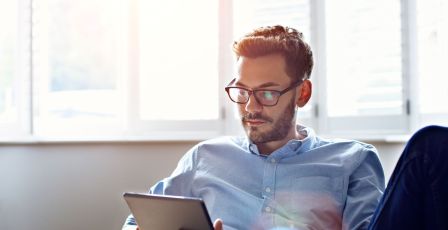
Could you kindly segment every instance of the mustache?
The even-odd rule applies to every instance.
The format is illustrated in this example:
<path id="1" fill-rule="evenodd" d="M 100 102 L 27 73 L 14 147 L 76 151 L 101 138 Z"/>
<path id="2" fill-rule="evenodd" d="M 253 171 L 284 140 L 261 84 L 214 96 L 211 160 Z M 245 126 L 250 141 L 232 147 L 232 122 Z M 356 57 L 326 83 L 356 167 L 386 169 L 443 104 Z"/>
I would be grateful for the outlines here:
<path id="1" fill-rule="evenodd" d="M 242 121 L 244 122 L 248 120 L 249 119 L 255 119 L 262 120 L 268 122 L 272 122 L 273 120 L 273 119 L 262 115 L 261 113 L 249 113 L 242 116 Z"/>

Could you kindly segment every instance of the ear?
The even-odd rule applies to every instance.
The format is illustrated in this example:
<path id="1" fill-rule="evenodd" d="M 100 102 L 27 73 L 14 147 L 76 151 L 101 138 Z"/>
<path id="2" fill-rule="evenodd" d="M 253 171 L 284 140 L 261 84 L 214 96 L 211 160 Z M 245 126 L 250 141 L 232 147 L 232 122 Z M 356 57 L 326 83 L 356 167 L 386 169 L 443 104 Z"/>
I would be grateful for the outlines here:
<path id="1" fill-rule="evenodd" d="M 305 106 L 311 97 L 312 93 L 312 85 L 311 81 L 307 79 L 308 80 L 304 80 L 304 82 L 298 87 L 299 91 L 299 98 L 297 99 L 297 103 L 296 103 L 298 107 L 302 107 Z"/>

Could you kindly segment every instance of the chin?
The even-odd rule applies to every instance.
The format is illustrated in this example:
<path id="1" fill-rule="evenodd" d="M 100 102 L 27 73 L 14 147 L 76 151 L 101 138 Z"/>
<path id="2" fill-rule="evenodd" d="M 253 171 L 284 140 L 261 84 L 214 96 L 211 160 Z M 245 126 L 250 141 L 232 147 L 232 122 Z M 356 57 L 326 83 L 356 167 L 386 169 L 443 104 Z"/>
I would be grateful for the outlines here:
<path id="1" fill-rule="evenodd" d="M 263 143 L 268 142 L 265 137 L 264 133 L 258 132 L 260 131 L 246 131 L 246 133 L 249 139 L 254 143 Z"/>
<path id="2" fill-rule="evenodd" d="M 261 133 L 262 135 L 262 132 L 259 127 L 244 126 L 246 127 L 244 127 L 246 135 L 250 137 L 253 137 L 260 136 Z"/>

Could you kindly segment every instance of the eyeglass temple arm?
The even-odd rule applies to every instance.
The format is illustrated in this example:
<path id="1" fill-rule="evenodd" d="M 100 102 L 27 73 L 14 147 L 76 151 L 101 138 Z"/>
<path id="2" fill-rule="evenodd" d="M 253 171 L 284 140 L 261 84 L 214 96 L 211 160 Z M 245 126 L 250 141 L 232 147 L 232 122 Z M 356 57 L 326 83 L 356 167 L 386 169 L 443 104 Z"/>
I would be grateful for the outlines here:
<path id="1" fill-rule="evenodd" d="M 233 78 L 229 84 L 226 86 L 231 86 L 234 82 L 235 84 L 236 78 Z"/>

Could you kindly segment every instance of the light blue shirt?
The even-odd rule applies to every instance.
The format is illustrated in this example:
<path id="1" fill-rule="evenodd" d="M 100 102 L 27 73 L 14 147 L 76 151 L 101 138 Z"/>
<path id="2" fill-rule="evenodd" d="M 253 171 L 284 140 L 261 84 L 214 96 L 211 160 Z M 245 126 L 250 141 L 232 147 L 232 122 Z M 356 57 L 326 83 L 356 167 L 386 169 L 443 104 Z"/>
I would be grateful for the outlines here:
<path id="1" fill-rule="evenodd" d="M 213 222 L 218 217 L 224 221 L 224 229 L 353 229 L 366 229 L 384 190 L 384 173 L 374 146 L 355 141 L 343 140 L 326 140 L 316 136 L 312 129 L 298 126 L 299 133 L 306 138 L 302 140 L 291 140 L 285 145 L 267 156 L 259 154 L 257 146 L 249 141 L 247 137 L 223 137 L 199 143 L 183 156 L 171 176 L 160 181 L 150 189 L 149 193 L 198 197 L 204 200 Z M 127 219 L 127 224 L 135 223 L 132 216 Z"/>

